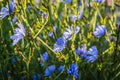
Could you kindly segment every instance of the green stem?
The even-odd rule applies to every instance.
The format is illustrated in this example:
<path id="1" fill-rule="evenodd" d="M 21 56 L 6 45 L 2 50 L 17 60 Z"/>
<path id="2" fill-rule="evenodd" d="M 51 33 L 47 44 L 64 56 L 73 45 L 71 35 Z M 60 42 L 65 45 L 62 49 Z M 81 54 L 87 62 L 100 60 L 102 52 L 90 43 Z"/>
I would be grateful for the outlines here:
<path id="1" fill-rule="evenodd" d="M 33 37 L 34 39 L 38 36 L 45 26 L 47 24 L 48 20 L 47 19 L 45 23 L 35 36 Z"/>
<path id="2" fill-rule="evenodd" d="M 43 42 L 41 43 L 54 53 L 57 54 L 53 51 L 54 50 L 50 48 L 43 40 L 38 37 L 36 38 L 41 42 Z"/>

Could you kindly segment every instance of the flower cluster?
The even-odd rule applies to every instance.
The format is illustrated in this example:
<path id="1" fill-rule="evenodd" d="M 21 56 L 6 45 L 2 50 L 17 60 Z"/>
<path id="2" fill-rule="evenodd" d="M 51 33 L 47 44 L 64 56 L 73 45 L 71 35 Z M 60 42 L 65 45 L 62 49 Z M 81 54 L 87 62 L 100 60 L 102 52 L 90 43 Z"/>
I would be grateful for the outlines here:
<path id="1" fill-rule="evenodd" d="M 79 78 L 78 69 L 78 65 L 76 64 L 71 64 L 70 68 L 66 70 L 65 69 L 65 67 L 63 66 L 59 66 L 57 70 L 59 74 L 60 73 L 63 71 L 65 71 L 70 75 L 73 76 L 77 79 Z M 54 73 L 52 72 L 55 72 L 56 66 L 55 65 L 52 65 L 48 66 L 45 70 L 44 75 L 46 76 L 50 76 Z"/>
<path id="2" fill-rule="evenodd" d="M 73 36 L 75 36 L 79 31 L 80 29 L 77 25 L 75 29 L 72 28 L 74 27 L 66 28 L 66 32 L 63 33 L 63 37 L 58 38 L 56 44 L 55 42 L 53 50 L 56 52 L 60 52 L 65 49 L 65 48 L 67 44 L 67 40 L 71 40 Z"/>
<path id="3" fill-rule="evenodd" d="M 98 55 L 98 51 L 96 46 L 93 46 L 87 51 L 83 45 L 82 48 L 78 48 L 76 51 L 76 54 L 81 56 L 81 58 L 83 58 L 87 60 L 87 62 L 93 62 L 97 59 Z"/>
<path id="4" fill-rule="evenodd" d="M 1 11 L 0 12 L 0 18 L 2 19 L 9 15 L 10 12 L 11 14 L 14 10 L 15 2 L 14 1 L 9 4 L 9 8 L 5 7 L 2 7 Z"/>

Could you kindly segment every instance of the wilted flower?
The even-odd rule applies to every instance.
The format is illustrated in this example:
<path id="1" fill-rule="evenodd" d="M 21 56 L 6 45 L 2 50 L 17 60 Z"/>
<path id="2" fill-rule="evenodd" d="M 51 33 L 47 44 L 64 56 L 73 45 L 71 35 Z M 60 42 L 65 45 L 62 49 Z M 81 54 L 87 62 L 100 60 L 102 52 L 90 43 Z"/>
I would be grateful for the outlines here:
<path id="1" fill-rule="evenodd" d="M 64 66 L 60 66 L 58 69 L 58 71 L 60 74 L 63 70 L 64 72 Z"/>
<path id="2" fill-rule="evenodd" d="M 15 33 L 14 35 L 10 37 L 13 41 L 13 45 L 17 44 L 17 42 L 25 36 L 25 30 L 22 24 L 20 23 L 18 23 L 19 28 L 16 28 L 15 31 L 16 35 Z"/>
<path id="3" fill-rule="evenodd" d="M 72 28 L 74 27 L 66 28 L 66 32 L 63 33 L 63 38 L 66 39 L 71 40 L 72 39 L 72 35 L 76 35 L 79 31 L 80 29 L 77 25 L 75 29 Z"/>
<path id="4" fill-rule="evenodd" d="M 87 62 L 93 62 L 97 59 L 98 55 L 98 51 L 96 47 L 97 46 L 92 46 L 87 53 L 87 54 L 86 58 Z"/>
<path id="5" fill-rule="evenodd" d="M 59 52 L 65 49 L 66 45 L 66 39 L 65 39 L 61 37 L 59 38 L 58 38 L 56 43 L 54 45 L 54 49 L 52 49 L 56 52 Z"/>
<path id="6" fill-rule="evenodd" d="M 80 49 L 80 47 L 76 50 L 76 54 L 81 56 L 81 58 L 85 58 L 87 55 L 87 49 L 86 51 L 84 44 Z"/>
<path id="7" fill-rule="evenodd" d="M 79 78 L 78 71 L 78 65 L 76 64 L 71 64 L 71 65 L 67 72 L 69 75 L 73 75 L 77 80 Z"/>
<path id="8" fill-rule="evenodd" d="M 93 33 L 94 36 L 98 38 L 99 38 L 106 34 L 106 27 L 103 25 L 96 27 L 95 31 Z"/>
<path id="9" fill-rule="evenodd" d="M 42 61 L 45 62 L 48 60 L 49 56 L 47 52 L 45 52 L 41 57 Z"/>
<path id="10" fill-rule="evenodd" d="M 72 2 L 72 0 L 65 0 L 65 4 L 68 4 Z"/>
<path id="11" fill-rule="evenodd" d="M 51 75 L 55 70 L 56 66 L 55 68 L 55 65 L 50 65 L 52 66 L 49 66 L 46 68 L 44 74 L 45 72 L 45 76 L 51 76 Z"/>

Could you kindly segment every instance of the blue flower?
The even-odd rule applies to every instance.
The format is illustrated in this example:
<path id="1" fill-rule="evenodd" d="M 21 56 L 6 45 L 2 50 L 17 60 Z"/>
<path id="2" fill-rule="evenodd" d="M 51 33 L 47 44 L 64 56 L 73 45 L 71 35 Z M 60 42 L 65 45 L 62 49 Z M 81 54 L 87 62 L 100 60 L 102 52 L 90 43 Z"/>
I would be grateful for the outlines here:
<path id="1" fill-rule="evenodd" d="M 55 65 L 50 65 L 52 66 L 49 66 L 46 68 L 44 74 L 45 72 L 45 76 L 51 76 L 51 75 L 55 70 L 56 66 L 55 68 Z"/>
<path id="2" fill-rule="evenodd" d="M 54 40 L 55 37 L 53 32 L 50 32 L 49 31 L 48 36 L 53 38 Z"/>
<path id="3" fill-rule="evenodd" d="M 42 61 L 45 62 L 48 60 L 49 56 L 47 52 L 45 52 L 41 57 Z"/>
<path id="4" fill-rule="evenodd" d="M 32 76 L 33 80 L 41 80 L 41 75 L 39 74 L 35 74 Z"/>
<path id="5" fill-rule="evenodd" d="M 14 10 L 14 4 L 16 3 L 13 2 L 9 4 L 9 13 L 12 13 Z"/>
<path id="6" fill-rule="evenodd" d="M 82 19 L 83 15 L 83 10 L 80 10 L 79 17 L 78 15 L 78 20 Z"/>
<path id="7" fill-rule="evenodd" d="M 80 30 L 79 26 L 76 26 L 75 30 L 74 28 L 74 35 L 76 35 Z"/>
<path id="8" fill-rule="evenodd" d="M 14 4 L 16 3 L 13 2 L 9 4 L 9 9 L 5 7 L 2 8 L 0 12 L 0 19 L 2 19 L 6 17 L 8 15 L 10 14 L 8 13 L 12 13 L 14 10 Z"/>
<path id="9" fill-rule="evenodd" d="M 109 36 L 110 41 L 112 41 L 116 42 L 117 40 L 115 37 L 111 36 Z"/>
<path id="10" fill-rule="evenodd" d="M 86 58 L 87 62 L 93 62 L 97 59 L 98 55 L 98 51 L 96 46 L 92 46 L 87 53 L 87 57 Z"/>
<path id="11" fill-rule="evenodd" d="M 3 7 L 0 12 L 0 19 L 1 19 L 5 18 L 8 14 L 9 16 L 9 12 L 8 8 Z"/>
<path id="12" fill-rule="evenodd" d="M 78 71 L 78 65 L 76 64 L 71 64 L 70 68 L 67 70 L 67 72 L 69 75 L 73 75 L 77 80 L 79 78 Z"/>
<path id="13" fill-rule="evenodd" d="M 74 21 L 78 19 L 79 18 L 75 15 L 74 14 L 71 18 L 72 21 Z"/>
<path id="14" fill-rule="evenodd" d="M 13 20 L 12 18 L 12 23 L 15 24 L 18 20 L 16 16 L 14 16 Z"/>
<path id="15" fill-rule="evenodd" d="M 14 35 L 10 37 L 13 41 L 13 45 L 17 44 L 18 41 L 22 39 L 25 35 L 25 30 L 22 24 L 20 23 L 18 23 L 19 28 L 16 28 L 15 31 L 16 35 L 15 33 Z"/>
<path id="16" fill-rule="evenodd" d="M 35 73 L 33 76 L 33 80 L 37 80 L 37 77 Z"/>
<path id="17" fill-rule="evenodd" d="M 32 10 L 33 7 L 30 5 L 28 5 L 27 10 L 27 11 Z"/>
<path id="18" fill-rule="evenodd" d="M 106 34 L 106 27 L 103 25 L 96 27 L 95 31 L 93 33 L 94 36 L 98 38 L 99 38 Z"/>
<path id="19" fill-rule="evenodd" d="M 39 4 L 41 0 L 36 0 L 36 3 Z"/>
<path id="20" fill-rule="evenodd" d="M 72 2 L 72 0 L 65 0 L 65 4 L 68 4 Z"/>
<path id="21" fill-rule="evenodd" d="M 53 29 L 55 33 L 57 29 L 57 26 L 53 26 Z"/>
<path id="22" fill-rule="evenodd" d="M 106 1 L 104 0 L 96 0 L 96 2 L 103 3 Z"/>
<path id="23" fill-rule="evenodd" d="M 71 18 L 72 21 L 78 20 L 82 19 L 83 15 L 83 10 L 80 10 L 79 16 L 73 15 Z"/>
<path id="24" fill-rule="evenodd" d="M 73 27 L 69 27 L 71 28 L 66 28 L 66 32 L 63 33 L 63 37 L 64 39 L 68 39 L 71 40 L 72 39 L 72 35 L 74 31 L 73 32 Z"/>
<path id="25" fill-rule="evenodd" d="M 72 28 L 74 27 L 66 28 L 66 32 L 63 33 L 63 38 L 67 40 L 67 39 L 70 40 L 72 39 L 72 35 L 76 35 L 79 31 L 80 29 L 77 25 L 75 29 Z"/>
<path id="26" fill-rule="evenodd" d="M 60 52 L 65 49 L 66 45 L 66 39 L 65 39 L 61 37 L 59 38 L 58 38 L 56 43 L 54 45 L 54 49 L 52 49 L 56 52 Z"/>
<path id="27" fill-rule="evenodd" d="M 87 55 L 87 49 L 86 51 L 84 44 L 80 49 L 80 47 L 76 50 L 76 54 L 81 56 L 81 58 L 85 58 Z"/>
<path id="28" fill-rule="evenodd" d="M 82 2 L 82 0 L 80 0 L 80 7 L 83 3 Z M 83 0 L 84 1 L 84 5 L 87 1 L 87 0 Z"/>
<path id="29" fill-rule="evenodd" d="M 64 66 L 59 66 L 58 71 L 60 74 L 63 70 L 64 72 Z"/>

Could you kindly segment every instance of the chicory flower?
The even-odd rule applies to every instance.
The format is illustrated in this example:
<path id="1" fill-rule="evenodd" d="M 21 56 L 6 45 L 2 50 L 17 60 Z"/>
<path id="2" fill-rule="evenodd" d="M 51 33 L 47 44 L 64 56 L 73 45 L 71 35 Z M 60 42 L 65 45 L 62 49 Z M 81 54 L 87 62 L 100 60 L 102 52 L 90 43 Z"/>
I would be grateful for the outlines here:
<path id="1" fill-rule="evenodd" d="M 42 61 L 45 62 L 48 60 L 49 56 L 47 52 L 45 52 L 41 57 Z"/>
<path id="2" fill-rule="evenodd" d="M 70 68 L 67 70 L 67 72 L 68 74 L 74 76 L 77 80 L 79 78 L 78 71 L 78 65 L 76 64 L 71 64 Z"/>
<path id="3" fill-rule="evenodd" d="M 87 57 L 86 58 L 87 62 L 93 62 L 97 59 L 98 55 L 98 51 L 96 46 L 92 46 L 88 51 L 87 53 Z"/>
<path id="4" fill-rule="evenodd" d="M 99 26 L 98 25 L 93 33 L 94 36 L 98 38 L 99 38 L 106 34 L 106 27 L 103 25 Z"/>
<path id="5" fill-rule="evenodd" d="M 73 29 L 72 25 L 70 28 L 66 28 L 66 32 L 63 33 L 63 38 L 67 40 L 67 39 L 70 40 L 72 39 L 72 35 L 76 35 L 79 31 L 80 29 L 77 25 L 75 29 Z"/>
<path id="6" fill-rule="evenodd" d="M 80 49 L 80 47 L 76 50 L 76 54 L 81 56 L 81 58 L 85 58 L 87 55 L 87 49 L 86 51 L 84 44 Z"/>
<path id="7" fill-rule="evenodd" d="M 55 65 L 51 65 L 46 68 L 44 74 L 45 72 L 45 76 L 51 76 L 51 75 L 55 70 L 56 66 L 55 68 Z"/>
<path id="8" fill-rule="evenodd" d="M 60 52 L 65 49 L 66 45 L 66 39 L 65 39 L 61 37 L 59 38 L 58 38 L 56 43 L 54 45 L 54 49 L 52 49 L 56 52 Z"/>
<path id="9" fill-rule="evenodd" d="M 19 28 L 16 28 L 15 31 L 16 35 L 15 33 L 14 35 L 10 37 L 13 41 L 13 45 L 16 45 L 20 39 L 21 40 L 25 35 L 25 30 L 22 24 L 20 23 L 18 23 Z"/>
<path id="10" fill-rule="evenodd" d="M 58 71 L 60 74 L 63 70 L 64 72 L 64 66 L 60 66 L 58 69 Z"/>

